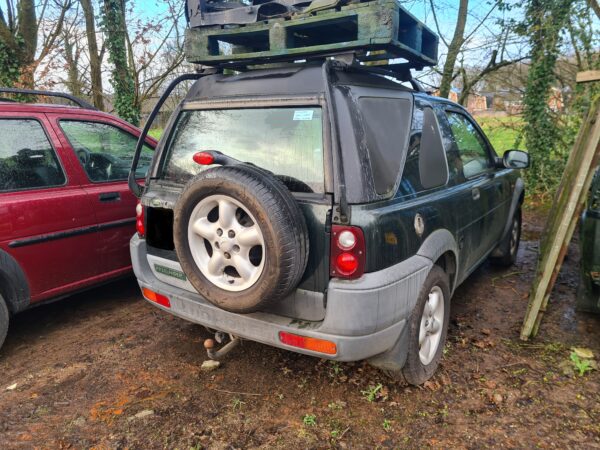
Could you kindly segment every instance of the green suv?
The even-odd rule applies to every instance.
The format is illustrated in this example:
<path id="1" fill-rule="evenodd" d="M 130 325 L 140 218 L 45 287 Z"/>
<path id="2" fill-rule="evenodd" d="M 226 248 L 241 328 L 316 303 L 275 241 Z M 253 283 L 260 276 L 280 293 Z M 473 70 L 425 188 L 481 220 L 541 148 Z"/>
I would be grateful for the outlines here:
<path id="1" fill-rule="evenodd" d="M 524 185 L 517 169 L 528 167 L 528 154 L 513 150 L 498 158 L 483 132 L 463 107 L 409 88 L 371 68 L 328 60 L 228 75 L 215 73 L 199 77 L 177 108 L 159 144 L 138 205 L 138 233 L 131 240 L 132 263 L 145 298 L 167 312 L 215 330 L 219 339 L 248 339 L 310 355 L 340 361 L 364 360 L 415 385 L 431 378 L 441 358 L 447 333 L 452 292 L 488 257 L 507 266 L 515 261 L 519 242 Z M 209 357 L 218 355 L 209 346 Z"/>

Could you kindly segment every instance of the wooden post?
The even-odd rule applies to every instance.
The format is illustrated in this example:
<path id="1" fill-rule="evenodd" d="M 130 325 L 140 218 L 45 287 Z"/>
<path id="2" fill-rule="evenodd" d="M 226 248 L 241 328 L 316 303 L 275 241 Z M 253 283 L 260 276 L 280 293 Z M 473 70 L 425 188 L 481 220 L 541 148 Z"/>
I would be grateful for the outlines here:
<path id="1" fill-rule="evenodd" d="M 536 335 L 553 287 L 559 272 L 579 217 L 583 209 L 595 170 L 600 162 L 600 98 L 595 98 L 589 112 L 580 130 L 566 166 L 541 243 L 536 276 L 530 294 L 528 307 L 521 331 L 521 339 L 526 340 Z M 600 71 L 580 72 L 577 77 L 578 82 L 600 81 Z"/>

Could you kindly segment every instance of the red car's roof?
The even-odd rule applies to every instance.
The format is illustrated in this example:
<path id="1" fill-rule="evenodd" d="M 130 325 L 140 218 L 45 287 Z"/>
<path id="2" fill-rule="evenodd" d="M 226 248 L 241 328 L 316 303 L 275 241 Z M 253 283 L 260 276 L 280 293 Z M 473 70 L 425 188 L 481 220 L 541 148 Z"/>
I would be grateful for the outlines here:
<path id="1" fill-rule="evenodd" d="M 139 128 L 118 117 L 102 111 L 93 109 L 88 109 L 77 106 L 56 104 L 30 103 L 25 103 L 6 101 L 0 100 L 0 112 L 13 112 L 48 113 L 71 114 L 97 116 L 103 116 L 122 123 L 124 125 L 137 129 L 138 133 L 141 131 Z M 157 144 L 157 140 L 150 136 L 146 136 L 146 141 L 150 141 L 155 145 Z"/>
<path id="2" fill-rule="evenodd" d="M 28 111 L 41 113 L 48 112 L 56 112 L 57 110 L 61 112 L 72 112 L 80 114 L 91 113 L 105 115 L 103 114 L 109 115 L 108 114 L 98 110 L 90 109 L 86 109 L 78 106 L 57 104 L 29 103 L 25 103 L 6 101 L 0 100 L 0 111 L 19 112 L 28 112 Z"/>

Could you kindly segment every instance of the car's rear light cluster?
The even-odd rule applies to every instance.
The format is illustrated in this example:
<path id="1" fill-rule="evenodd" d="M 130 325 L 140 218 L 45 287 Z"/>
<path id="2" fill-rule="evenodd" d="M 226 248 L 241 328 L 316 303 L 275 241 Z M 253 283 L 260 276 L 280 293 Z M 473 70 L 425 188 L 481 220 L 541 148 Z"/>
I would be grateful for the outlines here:
<path id="1" fill-rule="evenodd" d="M 287 345 L 312 351 L 325 354 L 334 355 L 337 353 L 337 345 L 333 342 L 321 339 L 303 336 L 291 333 L 280 331 L 279 334 L 279 338 L 282 343 Z"/>
<path id="2" fill-rule="evenodd" d="M 163 295 L 157 293 L 147 288 L 142 288 L 142 293 L 145 298 L 150 301 L 158 304 L 169 309 L 171 306 L 169 298 Z"/>
<path id="3" fill-rule="evenodd" d="M 145 235 L 145 226 L 144 211 L 144 207 L 139 200 L 136 206 L 136 230 L 140 237 L 144 237 Z"/>
<path id="4" fill-rule="evenodd" d="M 358 227 L 350 226 L 333 225 L 332 229 L 332 233 L 330 257 L 330 274 L 335 277 L 349 279 L 354 279 L 358 278 L 364 274 L 366 254 L 364 235 L 362 229 Z"/>

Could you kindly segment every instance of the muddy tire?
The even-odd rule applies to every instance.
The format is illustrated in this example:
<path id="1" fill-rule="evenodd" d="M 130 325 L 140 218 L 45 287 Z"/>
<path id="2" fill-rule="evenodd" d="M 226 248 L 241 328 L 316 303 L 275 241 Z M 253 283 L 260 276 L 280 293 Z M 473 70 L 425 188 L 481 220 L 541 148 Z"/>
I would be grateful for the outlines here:
<path id="1" fill-rule="evenodd" d="M 510 267 L 516 263 L 518 249 L 520 242 L 522 218 L 521 210 L 520 208 L 515 211 L 512 221 L 511 227 L 507 235 L 498 246 L 499 251 L 501 256 L 496 256 L 491 258 L 492 263 L 499 266 Z"/>
<path id="2" fill-rule="evenodd" d="M 208 168 L 188 182 L 174 210 L 174 244 L 182 268 L 194 288 L 206 299 L 220 308 L 237 313 L 247 313 L 259 310 L 286 297 L 299 283 L 307 265 L 309 248 L 307 226 L 300 207 L 284 184 L 272 175 L 258 168 L 245 165 Z"/>
<path id="3" fill-rule="evenodd" d="M 9 323 L 9 311 L 5 301 L 0 294 L 0 348 L 1 348 L 5 340 L 8 331 Z"/>
<path id="4" fill-rule="evenodd" d="M 402 375 L 407 382 L 414 385 L 420 385 L 432 377 L 438 366 L 443 353 L 447 335 L 450 309 L 450 292 L 448 275 L 438 266 L 434 266 L 431 270 L 422 287 L 416 304 L 409 319 L 408 326 L 408 350 L 406 363 L 402 371 Z"/>

